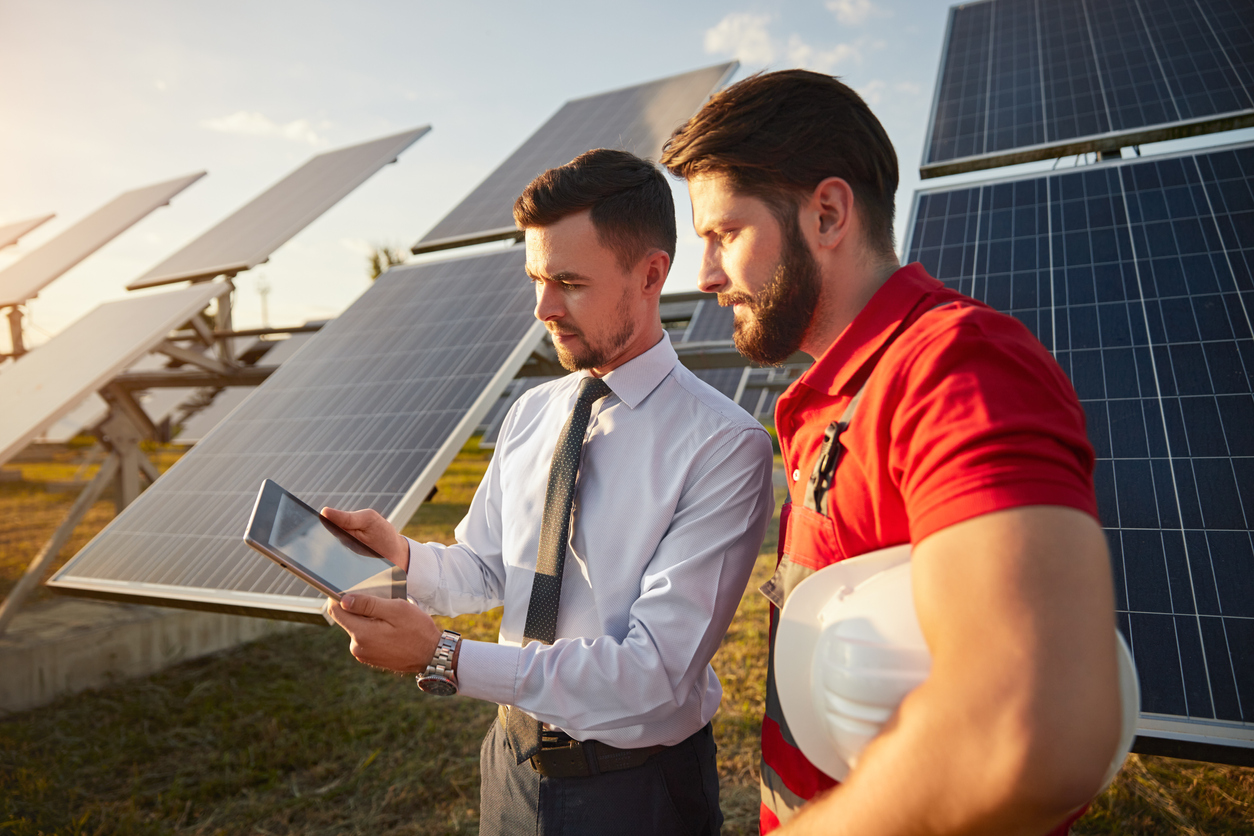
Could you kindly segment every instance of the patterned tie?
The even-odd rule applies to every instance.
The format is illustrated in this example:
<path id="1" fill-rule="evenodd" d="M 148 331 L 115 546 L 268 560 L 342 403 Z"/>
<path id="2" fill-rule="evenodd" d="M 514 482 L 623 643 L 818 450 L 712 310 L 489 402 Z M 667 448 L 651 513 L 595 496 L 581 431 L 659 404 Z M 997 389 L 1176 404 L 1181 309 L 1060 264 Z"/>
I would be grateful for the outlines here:
<path id="1" fill-rule="evenodd" d="M 587 377 L 581 381 L 578 399 L 559 437 L 551 463 L 536 567 L 524 632 L 523 645 L 534 639 L 551 645 L 556 637 L 557 618 L 575 485 L 583 442 L 593 402 L 612 393 L 610 387 L 599 378 Z M 540 751 L 541 723 L 519 710 L 510 708 L 507 717 L 507 737 L 520 764 Z"/>

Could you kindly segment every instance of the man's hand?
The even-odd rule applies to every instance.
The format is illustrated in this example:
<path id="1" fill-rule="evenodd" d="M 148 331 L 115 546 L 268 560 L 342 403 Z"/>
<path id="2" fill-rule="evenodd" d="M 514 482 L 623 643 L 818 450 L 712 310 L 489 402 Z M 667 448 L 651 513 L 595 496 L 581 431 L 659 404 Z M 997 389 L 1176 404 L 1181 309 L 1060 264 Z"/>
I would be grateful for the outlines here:
<path id="1" fill-rule="evenodd" d="M 400 672 L 420 673 L 426 669 L 433 655 L 442 631 L 426 613 L 406 599 L 386 599 L 363 595 L 345 595 L 340 603 L 331 602 L 329 608 L 330 615 L 351 636 L 350 653 L 363 664 Z"/>
<path id="2" fill-rule="evenodd" d="M 409 556 L 409 543 L 383 516 L 373 509 L 366 509 L 350 512 L 327 507 L 323 507 L 321 514 L 335 524 L 403 570 L 408 572 Z"/>

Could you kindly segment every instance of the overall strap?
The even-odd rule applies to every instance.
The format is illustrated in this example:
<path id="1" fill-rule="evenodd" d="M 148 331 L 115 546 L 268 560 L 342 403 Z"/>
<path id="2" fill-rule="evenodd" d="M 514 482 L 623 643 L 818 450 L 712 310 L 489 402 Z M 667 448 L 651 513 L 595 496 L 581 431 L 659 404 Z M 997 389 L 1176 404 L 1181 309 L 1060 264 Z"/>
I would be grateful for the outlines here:
<path id="1" fill-rule="evenodd" d="M 955 300 L 944 299 L 927 306 L 915 317 L 912 309 L 864 367 L 865 379 L 839 419 L 826 427 L 820 451 L 809 477 L 804 497 L 804 505 L 807 509 L 826 516 L 829 512 L 828 494 L 834 483 L 835 471 L 844 450 L 839 438 L 850 426 L 874 370 L 891 345 L 912 325 L 929 311 Z"/>

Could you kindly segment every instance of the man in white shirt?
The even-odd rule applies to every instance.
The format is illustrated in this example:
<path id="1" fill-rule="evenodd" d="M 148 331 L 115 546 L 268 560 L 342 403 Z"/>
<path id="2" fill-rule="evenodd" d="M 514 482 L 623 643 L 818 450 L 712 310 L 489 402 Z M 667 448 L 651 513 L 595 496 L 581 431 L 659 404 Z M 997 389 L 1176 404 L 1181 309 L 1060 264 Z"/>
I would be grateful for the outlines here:
<path id="1" fill-rule="evenodd" d="M 527 272 L 536 287 L 536 316 L 547 325 L 563 367 L 578 372 L 527 392 L 505 418 L 493 459 L 451 546 L 409 542 L 373 511 L 324 513 L 407 571 L 409 601 L 348 596 L 330 612 L 352 636 L 352 654 L 366 664 L 418 674 L 425 690 L 459 693 L 509 707 L 489 732 L 482 749 L 481 833 L 717 833 L 722 822 L 710 720 L 721 700 L 721 686 L 709 664 L 744 590 L 773 507 L 770 437 L 753 419 L 679 363 L 659 318 L 659 299 L 675 247 L 675 215 L 669 186 L 655 165 L 623 152 L 600 149 L 541 175 L 519 197 L 513 213 L 526 238 Z M 499 643 L 465 641 L 438 628 L 429 616 L 485 611 L 504 604 Z"/>

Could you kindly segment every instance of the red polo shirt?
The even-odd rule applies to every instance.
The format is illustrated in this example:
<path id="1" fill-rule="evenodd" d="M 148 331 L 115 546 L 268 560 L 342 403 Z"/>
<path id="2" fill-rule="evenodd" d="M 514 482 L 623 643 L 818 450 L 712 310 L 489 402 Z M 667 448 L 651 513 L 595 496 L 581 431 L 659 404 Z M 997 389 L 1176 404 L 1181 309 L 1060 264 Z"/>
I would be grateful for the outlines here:
<path id="1" fill-rule="evenodd" d="M 778 399 L 775 420 L 794 502 L 800 502 L 828 424 L 837 420 L 868 376 L 873 361 L 883 353 L 849 428 L 840 439 L 845 448 L 829 498 L 839 560 L 905 542 L 918 542 L 939 529 L 993 511 L 1029 505 L 1061 505 L 1098 516 L 1092 478 L 1094 455 L 1085 433 L 1085 417 L 1071 383 L 1049 353 L 1021 322 L 945 287 L 915 262 L 896 271 L 818 361 Z M 891 334 L 907 319 L 916 320 L 885 352 L 881 350 Z"/>
<path id="2" fill-rule="evenodd" d="M 897 270 L 816 363 L 778 399 L 775 418 L 793 503 L 781 514 L 780 555 L 807 570 L 817 570 L 836 561 L 903 543 L 916 543 L 944 527 L 990 512 L 1029 505 L 1064 505 L 1098 516 L 1092 478 L 1094 454 L 1085 434 L 1085 416 L 1069 380 L 1046 350 L 1019 321 L 945 287 L 916 263 Z M 780 812 L 767 803 L 768 797 L 794 808 L 835 783 L 791 744 L 772 711 L 773 689 L 791 686 L 771 678 L 762 734 L 763 784 L 762 833 L 778 827 Z M 828 425 L 838 420 L 863 384 L 867 385 L 851 425 L 839 438 L 844 447 L 828 497 L 830 525 L 804 507 L 804 493 Z"/>

